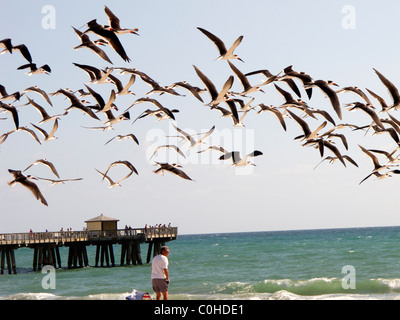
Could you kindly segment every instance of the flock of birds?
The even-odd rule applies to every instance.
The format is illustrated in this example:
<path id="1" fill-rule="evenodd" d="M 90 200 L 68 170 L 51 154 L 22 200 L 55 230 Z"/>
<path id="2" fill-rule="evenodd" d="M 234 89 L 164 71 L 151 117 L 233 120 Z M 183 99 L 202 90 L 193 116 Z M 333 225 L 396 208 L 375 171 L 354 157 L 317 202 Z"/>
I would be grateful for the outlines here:
<path id="1" fill-rule="evenodd" d="M 244 62 L 235 52 L 244 37 L 239 36 L 228 50 L 223 41 L 211 32 L 199 27 L 198 30 L 214 43 L 219 53 L 217 60 L 226 60 L 233 73 L 228 78 L 219 91 L 215 85 L 198 67 L 192 66 L 204 88 L 200 88 L 183 80 L 164 87 L 147 74 L 135 68 L 117 67 L 109 67 L 102 69 L 89 65 L 74 63 L 72 64 L 86 73 L 89 79 L 84 88 L 74 91 L 66 88 L 50 93 L 36 86 L 32 86 L 23 90 L 9 94 L 4 86 L 0 84 L 0 116 L 1 120 L 13 121 L 14 129 L 0 135 L 0 145 L 4 143 L 10 135 L 19 132 L 29 133 L 38 144 L 56 139 L 59 119 L 68 115 L 72 108 L 79 110 L 88 116 L 102 123 L 99 127 L 86 127 L 104 131 L 112 129 L 118 122 L 130 119 L 130 108 L 142 103 L 150 104 L 156 108 L 144 110 L 133 122 L 152 115 L 159 120 L 175 120 L 175 114 L 180 110 L 167 108 L 156 99 L 148 97 L 152 94 L 182 96 L 176 89 L 181 88 L 186 90 L 205 106 L 220 113 L 222 118 L 231 118 L 234 127 L 244 127 L 244 118 L 248 113 L 258 114 L 268 111 L 276 117 L 285 132 L 289 121 L 294 121 L 302 129 L 302 134 L 294 138 L 304 146 L 312 147 L 318 150 L 323 162 L 333 163 L 338 161 L 346 167 L 348 163 L 358 167 L 358 163 L 341 149 L 349 150 L 348 142 L 342 129 L 361 130 L 375 134 L 386 133 L 393 143 L 393 150 L 368 149 L 359 144 L 359 148 L 372 160 L 373 167 L 371 171 L 360 183 L 373 176 L 380 180 L 395 174 L 400 174 L 400 170 L 394 169 L 399 161 L 400 131 L 400 121 L 393 114 L 400 106 L 400 95 L 396 86 L 377 70 L 374 71 L 384 86 L 389 90 L 391 101 L 387 102 L 371 90 L 365 89 L 379 104 L 380 110 L 372 103 L 368 95 L 358 87 L 344 87 L 336 90 L 334 81 L 316 80 L 306 73 L 293 70 L 292 66 L 285 67 L 280 73 L 274 75 L 265 69 L 243 73 L 231 62 L 236 60 Z M 119 35 L 124 34 L 138 35 L 138 28 L 121 28 L 119 20 L 106 5 L 105 10 L 110 25 L 101 25 L 94 19 L 85 24 L 86 30 L 73 29 L 81 43 L 72 49 L 88 49 L 108 63 L 113 64 L 106 52 L 106 48 L 112 48 L 126 63 L 131 61 L 119 39 Z M 18 183 L 29 189 L 37 199 L 47 206 L 47 202 L 34 180 L 42 180 L 55 184 L 81 180 L 83 178 L 61 179 L 53 163 L 44 158 L 34 161 L 23 170 L 7 169 L 14 179 L 7 183 L 12 186 Z M 108 180 L 110 188 L 117 186 L 134 173 L 138 176 L 138 171 L 129 160 L 119 160 L 110 163 L 104 172 L 94 168 L 104 180 Z M 51 69 L 46 63 L 38 68 L 33 61 L 28 49 L 24 44 L 13 46 L 11 39 L 2 39 L 0 43 L 1 54 L 19 52 L 29 62 L 21 66 L 17 70 L 29 69 L 28 76 L 44 73 L 51 74 Z M 206 148 L 197 152 L 216 151 L 220 153 L 219 161 L 231 160 L 233 166 L 255 165 L 250 159 L 264 154 L 259 149 L 243 156 L 237 151 L 229 151 L 218 145 L 210 145 Z M 113 115 L 118 109 L 114 103 L 119 96 L 136 94 L 130 89 L 138 77 L 152 89 L 136 100 L 118 116 Z M 253 104 L 255 99 L 252 93 L 263 92 L 263 87 L 268 85 L 273 86 L 283 99 L 280 105 Z M 51 97 L 60 95 L 69 100 L 70 105 L 62 114 L 50 115 L 49 108 L 45 108 L 31 98 L 34 93 L 40 95 L 48 106 L 53 106 Z M 214 125 L 209 131 L 192 135 L 172 124 L 181 140 L 189 144 L 189 150 L 202 145 L 215 129 Z M 311 102 L 313 90 L 322 90 L 332 107 L 330 111 L 314 108 L 303 100 L 301 87 Z M 158 168 L 152 172 L 159 174 L 171 173 L 182 179 L 193 180 L 183 170 L 180 164 L 154 161 Z M 20 125 L 19 109 L 28 105 L 36 109 L 40 114 L 42 119 L 36 124 L 31 123 L 32 128 Z M 365 113 L 370 120 L 363 126 L 337 122 L 333 118 L 343 119 L 343 109 Z M 43 178 L 23 173 L 35 165 L 46 165 L 58 179 Z M 170 150 L 185 158 L 184 152 L 175 144 L 163 144 L 155 149 L 149 161 L 162 149 Z M 127 175 L 115 182 L 110 176 L 110 170 L 116 166 L 125 166 L 128 170 Z M 339 95 L 342 91 L 358 95 L 359 101 L 344 105 L 340 104 Z M 100 95 L 93 87 L 111 82 L 115 86 L 107 97 Z M 139 145 L 137 137 L 133 133 L 125 135 L 117 135 L 105 143 L 128 139 Z M 251 85 L 250 78 L 255 75 L 262 75 L 267 77 L 256 85 Z M 53 126 L 51 132 L 47 132 L 40 126 L 47 122 L 52 122 Z M 126 74 L 130 76 L 128 82 L 124 85 L 115 73 L 121 75 Z M 235 80 L 239 81 L 242 91 L 238 92 L 231 91 Z M 88 35 L 93 35 L 99 39 L 92 40 Z M 205 95 L 210 97 L 210 101 L 206 102 Z M 381 119 L 380 114 L 384 114 L 388 116 Z M 331 155 L 325 155 L 326 150 L 330 151 Z M 107 117 L 105 121 L 100 120 L 102 116 Z M 21 102 L 24 96 L 27 102 Z M 328 123 L 331 128 L 326 130 Z"/>

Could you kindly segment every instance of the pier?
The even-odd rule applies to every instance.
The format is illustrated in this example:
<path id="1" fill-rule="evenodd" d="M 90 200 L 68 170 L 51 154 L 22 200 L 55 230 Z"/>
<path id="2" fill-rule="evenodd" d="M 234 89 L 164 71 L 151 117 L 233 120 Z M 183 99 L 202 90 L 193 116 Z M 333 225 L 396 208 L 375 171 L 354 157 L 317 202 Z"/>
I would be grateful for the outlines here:
<path id="1" fill-rule="evenodd" d="M 33 271 L 41 270 L 44 265 L 51 265 L 57 268 L 62 268 L 62 263 L 60 255 L 59 248 L 64 246 L 69 248 L 67 265 L 68 269 L 85 267 L 89 265 L 88 257 L 86 249 L 87 246 L 96 246 L 96 252 L 94 264 L 95 267 L 116 267 L 113 245 L 117 244 L 121 245 L 121 249 L 120 266 L 132 264 L 143 264 L 141 254 L 140 244 L 148 244 L 147 256 L 146 263 L 149 263 L 152 256 L 159 254 L 161 246 L 165 245 L 166 242 L 177 239 L 178 233 L 177 227 L 160 227 L 156 228 L 147 228 L 100 230 L 72 231 L 17 233 L 0 234 L 0 251 L 1 255 L 0 266 L 0 274 L 4 274 L 6 268 L 9 274 L 17 274 L 17 269 L 15 255 L 15 250 L 22 247 L 27 247 L 33 249 Z"/>

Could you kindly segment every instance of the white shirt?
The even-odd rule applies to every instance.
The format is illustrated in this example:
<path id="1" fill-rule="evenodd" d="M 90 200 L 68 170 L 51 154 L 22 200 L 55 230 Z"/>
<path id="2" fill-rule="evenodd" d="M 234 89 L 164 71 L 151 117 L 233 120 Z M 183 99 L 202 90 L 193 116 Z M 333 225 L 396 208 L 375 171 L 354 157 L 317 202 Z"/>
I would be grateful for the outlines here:
<path id="1" fill-rule="evenodd" d="M 152 266 L 151 279 L 165 279 L 166 277 L 163 270 L 166 269 L 168 269 L 168 258 L 165 256 L 161 254 L 160 254 L 156 256 L 155 256 L 152 261 Z"/>

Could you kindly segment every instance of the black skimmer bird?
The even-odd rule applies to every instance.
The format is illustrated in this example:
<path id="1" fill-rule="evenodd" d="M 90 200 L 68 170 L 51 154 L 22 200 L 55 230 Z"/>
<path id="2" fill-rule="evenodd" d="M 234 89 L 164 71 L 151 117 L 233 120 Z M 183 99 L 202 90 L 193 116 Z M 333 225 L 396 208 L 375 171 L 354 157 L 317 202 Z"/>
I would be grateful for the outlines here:
<path id="1" fill-rule="evenodd" d="M 115 91 L 113 90 L 111 90 L 109 99 L 108 100 L 106 104 L 102 96 L 85 84 L 86 87 L 91 95 L 94 97 L 98 104 L 99 108 L 99 112 L 104 112 L 108 111 L 112 109 L 113 102 L 115 101 L 116 97 Z"/>
<path id="2" fill-rule="evenodd" d="M 395 156 L 397 157 L 392 156 L 398 151 L 398 148 L 397 148 L 391 152 L 388 152 L 384 150 L 374 149 L 367 149 L 371 152 L 382 154 L 386 157 L 389 163 L 396 163 L 400 161 L 400 155 Z"/>
<path id="3" fill-rule="evenodd" d="M 231 117 L 234 124 L 234 126 L 239 126 L 238 124 L 241 122 L 239 118 L 239 117 L 235 101 L 233 100 L 228 100 L 224 102 L 228 105 L 228 106 L 230 110 L 226 110 L 226 109 L 218 105 L 213 107 L 212 109 L 214 109 L 220 111 L 222 114 L 220 118 Z"/>
<path id="4" fill-rule="evenodd" d="M 347 92 L 352 92 L 356 94 L 362 98 L 367 104 L 372 106 L 372 104 L 369 98 L 359 87 L 355 86 L 346 86 L 348 87 L 344 87 L 336 91 L 336 93 Z"/>
<path id="5" fill-rule="evenodd" d="M 65 115 L 65 114 L 66 113 L 52 116 L 50 116 L 44 108 L 38 104 L 33 100 L 28 97 L 27 98 L 30 104 L 41 114 L 42 120 L 41 120 L 37 123 L 40 124 L 57 119 L 59 119 L 59 117 Z"/>
<path id="6" fill-rule="evenodd" d="M 234 51 L 241 42 L 243 38 L 243 36 L 239 36 L 238 38 L 229 49 L 228 51 L 223 41 L 219 38 L 210 32 L 202 28 L 198 27 L 197 29 L 199 30 L 209 38 L 216 46 L 218 50 L 220 55 L 216 60 L 224 60 L 235 59 L 239 60 L 243 62 L 243 61 L 240 57 L 233 53 Z"/>
<path id="7" fill-rule="evenodd" d="M 115 139 L 117 139 L 117 141 L 123 141 L 121 140 L 131 139 L 135 142 L 136 142 L 137 145 L 139 145 L 139 141 L 138 140 L 134 134 L 128 134 L 126 135 L 118 135 L 112 138 L 105 143 L 105 145 L 109 143 Z"/>
<path id="8" fill-rule="evenodd" d="M 53 173 L 53 174 L 57 176 L 57 178 L 61 178 L 60 177 L 54 165 L 54 164 L 47 160 L 48 159 L 42 158 L 44 159 L 39 159 L 30 164 L 27 168 L 22 171 L 24 172 L 26 171 L 33 166 L 37 165 L 38 164 L 42 164 L 50 168 L 50 169 Z"/>
<path id="9" fill-rule="evenodd" d="M 377 180 L 381 180 L 389 177 L 392 177 L 389 172 L 387 172 L 382 174 L 379 172 L 375 171 L 371 173 L 364 178 L 359 182 L 359 185 L 369 178 L 373 175 L 375 175 L 377 178 Z"/>
<path id="10" fill-rule="evenodd" d="M 148 102 L 153 104 L 166 114 L 172 119 L 175 120 L 175 118 L 171 110 L 161 105 L 161 103 L 157 101 L 159 100 L 149 98 L 147 97 L 144 97 L 137 99 L 132 105 L 127 108 L 127 110 L 139 103 L 141 103 Z"/>
<path id="11" fill-rule="evenodd" d="M 88 83 L 99 84 L 104 83 L 108 83 L 111 81 L 108 79 L 109 73 L 110 75 L 114 68 L 110 68 L 104 72 L 101 70 L 92 66 L 88 65 L 84 65 L 76 63 L 72 63 L 76 66 L 80 68 L 86 72 L 89 76 L 90 78 L 90 82 Z"/>
<path id="12" fill-rule="evenodd" d="M 126 176 L 119 180 L 115 182 L 108 176 L 100 171 L 96 169 L 95 170 L 103 176 L 103 180 L 104 178 L 110 183 L 109 188 L 112 188 L 118 186 L 122 187 L 120 183 L 124 180 L 128 178 L 132 175 L 134 171 L 132 171 L 126 175 Z"/>
<path id="13" fill-rule="evenodd" d="M 218 93 L 215 86 L 210 80 L 210 79 L 201 72 L 197 67 L 193 65 L 194 68 L 197 74 L 202 81 L 206 87 L 211 97 L 211 101 L 208 104 L 212 109 L 220 103 L 226 101 L 230 99 L 227 95 L 228 92 L 232 86 L 234 80 L 234 76 L 230 76 L 223 86 L 222 90 Z"/>
<path id="14" fill-rule="evenodd" d="M 248 158 L 262 155 L 264 154 L 260 151 L 256 150 L 246 155 L 242 158 L 240 155 L 240 152 L 236 151 L 229 152 L 225 152 L 219 159 L 220 160 L 225 160 L 232 159 L 233 165 L 231 165 L 236 167 L 243 166 L 251 165 L 255 166 L 255 164 L 249 161 L 248 162 Z"/>
<path id="15" fill-rule="evenodd" d="M 15 101 L 19 100 L 22 95 L 19 91 L 17 91 L 11 94 L 8 94 L 5 87 L 2 85 L 0 85 L 0 93 L 1 97 L 0 99 L 1 101 L 12 100 L 14 99 Z"/>
<path id="16" fill-rule="evenodd" d="M 119 160 L 112 162 L 107 168 L 104 174 L 105 175 L 107 175 L 108 171 L 113 167 L 117 166 L 118 165 L 123 165 L 127 167 L 127 168 L 133 172 L 138 175 L 138 171 L 136 169 L 132 164 L 132 163 L 126 160 Z"/>
<path id="17" fill-rule="evenodd" d="M 176 175 L 177 176 L 184 179 L 194 181 L 194 180 L 189 177 L 185 172 L 180 169 L 177 169 L 183 167 L 180 165 L 175 163 L 171 164 L 167 163 L 162 163 L 156 162 L 154 163 L 160 167 L 152 172 L 157 174 L 164 175 L 165 170 L 166 171 Z"/>
<path id="18" fill-rule="evenodd" d="M 306 121 L 305 121 L 297 115 L 289 110 L 287 110 L 287 111 L 292 118 L 293 119 L 300 125 L 302 129 L 304 134 L 297 137 L 294 139 L 298 139 L 300 138 L 305 141 L 314 139 L 318 136 L 318 132 L 326 126 L 327 122 L 325 121 L 313 131 L 312 132 L 310 128 Z"/>
<path id="19" fill-rule="evenodd" d="M 51 179 L 39 177 L 35 177 L 36 179 L 41 180 L 47 181 L 51 183 L 49 184 L 52 186 L 59 184 L 64 184 L 65 182 L 74 181 L 79 181 L 83 179 L 84 178 L 80 178 L 64 179 Z"/>
<path id="20" fill-rule="evenodd" d="M 31 63 L 20 66 L 16 69 L 19 70 L 20 70 L 28 68 L 30 69 L 30 71 L 26 73 L 29 77 L 30 76 L 34 74 L 45 74 L 49 75 L 51 73 L 51 69 L 47 64 L 40 66 L 42 67 L 37 67 L 35 63 Z"/>
<path id="21" fill-rule="evenodd" d="M 381 112 L 388 110 L 389 110 L 389 107 L 384 99 L 380 96 L 367 88 L 365 89 L 378 101 L 381 106 Z M 372 104 L 371 105 L 372 107 Z"/>
<path id="22" fill-rule="evenodd" d="M 118 35 L 121 34 L 125 34 L 129 33 L 137 35 L 140 35 L 136 32 L 139 31 L 138 28 L 130 28 L 132 29 L 126 28 L 121 28 L 120 25 L 120 21 L 118 17 L 106 6 L 105 7 L 105 12 L 108 17 L 109 23 L 110 25 L 109 30 L 113 32 Z"/>
<path id="23" fill-rule="evenodd" d="M 290 78 L 296 78 L 301 80 L 304 86 L 305 86 L 309 85 L 312 81 L 312 80 L 311 76 L 303 72 L 298 72 L 293 70 L 291 65 L 282 70 L 284 71 L 284 75 L 280 78 L 280 80 L 284 80 Z M 310 87 L 305 88 L 306 92 L 309 99 L 311 99 L 312 95 L 312 88 Z"/>
<path id="24" fill-rule="evenodd" d="M 225 101 L 228 105 L 231 111 L 231 116 L 235 127 L 243 127 L 245 126 L 243 122 L 244 117 L 246 116 L 248 112 L 254 108 L 249 108 L 244 111 L 241 112 L 243 112 L 240 118 L 239 117 L 235 102 L 238 100 L 236 99 L 234 100 L 229 100 Z"/>
<path id="25" fill-rule="evenodd" d="M 273 106 L 268 106 L 262 103 L 258 105 L 259 108 L 260 106 L 260 110 L 256 112 L 259 113 L 261 113 L 267 111 L 269 111 L 273 113 L 278 119 L 281 125 L 286 132 L 286 124 L 284 118 L 282 114 L 278 109 Z"/>
<path id="26" fill-rule="evenodd" d="M 342 119 L 342 112 L 340 106 L 340 102 L 336 92 L 329 86 L 331 85 L 338 86 L 337 84 L 330 80 L 327 81 L 323 80 L 317 80 L 305 85 L 305 88 L 317 87 L 321 89 L 324 94 L 328 97 L 331 103 L 333 108 L 340 119 Z"/>
<path id="27" fill-rule="evenodd" d="M 63 89 L 60 89 L 50 95 L 57 95 L 61 94 L 63 95 L 70 100 L 71 104 L 71 106 L 66 109 L 64 114 L 62 115 L 66 115 L 69 111 L 70 110 L 74 108 L 78 109 L 87 114 L 91 117 L 97 120 L 100 120 L 96 115 L 91 109 L 90 107 L 83 105 L 83 103 L 72 93 L 68 91 Z"/>
<path id="28" fill-rule="evenodd" d="M 136 122 L 139 119 L 141 119 L 148 116 L 154 116 L 157 118 L 157 122 L 158 121 L 170 119 L 172 118 L 167 114 L 161 110 L 159 109 L 155 110 L 147 109 L 141 113 L 132 123 L 132 124 Z M 180 111 L 176 109 L 170 109 L 171 113 L 176 113 Z"/>
<path id="29" fill-rule="evenodd" d="M 135 93 L 128 89 L 132 86 L 135 81 L 136 77 L 135 74 L 132 74 L 129 80 L 124 87 L 122 83 L 117 77 L 113 76 L 115 75 L 109 74 L 108 76 L 112 83 L 113 82 L 117 88 L 116 95 L 123 95 L 130 94 L 135 95 Z"/>
<path id="30" fill-rule="evenodd" d="M 235 66 L 228 60 L 228 63 L 234 73 L 235 73 L 242 85 L 244 90 L 240 93 L 241 96 L 245 96 L 249 94 L 257 91 L 264 92 L 261 88 L 261 85 L 251 86 L 250 83 L 245 75 Z"/>
<path id="31" fill-rule="evenodd" d="M 204 103 L 203 99 L 201 98 L 200 93 L 204 92 L 205 90 L 206 89 L 201 89 L 197 87 L 195 87 L 191 85 L 186 81 L 179 81 L 181 82 L 176 82 L 169 86 L 171 89 L 177 86 L 187 89 L 188 91 L 200 101 Z"/>
<path id="32" fill-rule="evenodd" d="M 172 149 L 174 150 L 180 155 L 184 158 L 186 158 L 186 157 L 182 151 L 176 145 L 166 144 L 168 145 L 163 145 L 157 146 L 157 147 L 154 151 L 152 155 L 149 159 L 149 161 L 153 158 L 156 153 L 161 149 Z"/>
<path id="33" fill-rule="evenodd" d="M 326 161 L 330 161 L 329 162 L 330 165 L 340 159 L 339 158 L 335 156 L 336 157 L 331 156 L 327 156 L 319 163 L 314 167 L 314 171 L 322 162 Z M 349 162 L 355 166 L 358 167 L 358 165 L 350 156 L 346 155 L 342 155 L 343 159 L 347 160 Z"/>
<path id="34" fill-rule="evenodd" d="M 246 77 L 252 75 L 258 74 L 262 74 L 266 76 L 268 78 L 262 81 L 261 86 L 270 84 L 271 83 L 277 81 L 282 81 L 286 82 L 299 98 L 301 98 L 301 93 L 298 87 L 292 78 L 289 77 L 285 78 L 279 76 L 280 73 L 276 75 L 274 75 L 267 69 L 260 69 L 262 70 L 258 70 L 250 72 L 245 74 Z"/>
<path id="35" fill-rule="evenodd" d="M 356 103 L 352 103 L 345 105 L 347 106 L 349 111 L 352 111 L 356 109 L 359 109 L 363 111 L 369 115 L 375 124 L 383 130 L 385 130 L 385 127 L 381 121 L 379 117 L 371 107 L 360 102 L 354 102 Z"/>
<path id="36" fill-rule="evenodd" d="M 173 127 L 182 135 L 183 139 L 189 142 L 190 144 L 189 148 L 193 148 L 199 145 L 204 143 L 204 141 L 203 140 L 210 136 L 215 129 L 215 124 L 209 131 L 205 132 L 207 133 L 201 134 L 201 138 L 197 140 L 193 138 L 193 135 L 190 135 L 181 129 L 172 124 Z"/>
<path id="37" fill-rule="evenodd" d="M 23 175 L 20 170 L 16 170 L 8 169 L 9 173 L 13 175 L 14 176 L 14 180 L 8 182 L 8 185 L 13 186 L 18 183 L 19 183 L 31 191 L 37 200 L 40 200 L 42 204 L 48 206 L 48 204 L 46 200 L 42 194 L 38 186 L 33 182 L 28 179 L 34 179 L 38 180 L 34 177 L 29 175 L 27 176 Z"/>
<path id="38" fill-rule="evenodd" d="M 109 111 L 105 111 L 105 113 L 108 119 L 107 121 L 103 122 L 106 126 L 111 126 L 121 121 L 128 120 L 130 119 L 130 116 L 129 111 L 127 111 L 120 115 L 116 117 L 113 115 L 111 110 L 107 110 Z"/>
<path id="39" fill-rule="evenodd" d="M 112 64 L 114 64 L 112 62 L 104 51 L 97 45 L 93 42 L 90 39 L 88 35 L 80 31 L 73 27 L 72 27 L 80 39 L 81 40 L 81 44 L 77 46 L 74 46 L 73 49 L 77 50 L 83 48 L 87 48 L 91 50 L 104 60 Z"/>
<path id="40" fill-rule="evenodd" d="M 41 143 L 38 137 L 35 132 L 31 129 L 27 128 L 29 127 L 23 126 L 25 127 L 18 127 L 20 128 L 16 131 L 24 131 L 28 133 L 40 144 L 41 144 Z"/>
<path id="41" fill-rule="evenodd" d="M 115 33 L 107 28 L 97 23 L 96 19 L 90 21 L 87 23 L 88 29 L 83 33 L 92 32 L 96 34 L 108 42 L 111 47 L 117 52 L 124 61 L 128 62 L 131 60 L 130 59 L 127 55 L 120 41 Z"/>
<path id="42" fill-rule="evenodd" d="M 0 109 L 2 109 L 11 113 L 13 118 L 16 129 L 20 128 L 19 127 L 19 118 L 17 110 L 14 106 L 2 103 L 1 101 L 0 104 Z"/>
<path id="43" fill-rule="evenodd" d="M 153 79 L 146 75 L 140 75 L 141 79 L 146 83 L 152 87 L 152 88 L 153 89 L 146 93 L 146 95 L 150 95 L 154 93 L 158 93 L 161 95 L 165 93 L 177 96 L 183 96 L 177 92 L 170 87 L 168 86 L 162 86 L 157 82 Z"/>
<path id="44" fill-rule="evenodd" d="M 42 89 L 41 89 L 37 86 L 32 86 L 25 89 L 21 92 L 21 96 L 26 93 L 29 92 L 35 92 L 41 95 L 46 101 L 50 106 L 53 106 L 51 101 L 47 93 Z"/>
<path id="45" fill-rule="evenodd" d="M 378 158 L 369 150 L 360 145 L 359 146 L 364 153 L 371 158 L 372 161 L 374 166 L 373 173 L 376 172 L 380 171 L 384 169 L 389 169 L 396 165 L 393 165 L 389 163 L 384 165 L 382 165 L 380 164 Z"/>
<path id="46" fill-rule="evenodd" d="M 392 109 L 392 108 L 397 109 L 400 107 L 400 95 L 398 90 L 396 86 L 384 76 L 377 70 L 374 67 L 373 69 L 378 76 L 381 81 L 388 90 L 393 102 L 393 104 L 387 107 L 389 108 L 386 110 L 385 111 Z"/>
<path id="47" fill-rule="evenodd" d="M 308 106 L 307 105 L 303 100 L 299 99 L 294 99 L 292 95 L 287 91 L 281 88 L 274 83 L 274 86 L 278 92 L 282 95 L 285 100 L 285 102 L 280 106 L 285 108 L 288 107 L 298 107 L 305 108 Z"/>
<path id="48" fill-rule="evenodd" d="M 56 131 L 58 128 L 58 119 L 55 119 L 52 129 L 50 132 L 51 133 L 48 133 L 43 129 L 38 126 L 35 125 L 31 123 L 32 127 L 33 126 L 43 134 L 44 138 L 43 142 L 44 141 L 51 141 L 57 139 L 56 135 L 55 137 L 54 135 Z"/>

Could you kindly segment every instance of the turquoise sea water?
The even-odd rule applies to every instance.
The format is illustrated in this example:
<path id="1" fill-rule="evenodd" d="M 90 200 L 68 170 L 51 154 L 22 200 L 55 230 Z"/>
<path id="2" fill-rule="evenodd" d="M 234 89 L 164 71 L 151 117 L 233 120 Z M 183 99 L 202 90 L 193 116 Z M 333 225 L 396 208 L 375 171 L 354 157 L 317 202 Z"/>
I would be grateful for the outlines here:
<path id="1" fill-rule="evenodd" d="M 209 300 L 222 299 L 400 299 L 400 227 L 382 227 L 376 228 L 331 229 L 319 230 L 260 232 L 193 235 L 180 235 L 177 240 L 168 243 L 171 252 L 169 256 L 171 281 L 170 288 L 170 299 L 205 299 Z M 33 249 L 21 248 L 15 251 L 18 274 L 0 275 L 0 299 L 104 299 L 123 300 L 134 289 L 149 292 L 154 297 L 151 287 L 150 274 L 150 264 L 109 268 L 93 267 L 69 270 L 63 268 L 56 270 L 55 279 L 56 289 L 44 289 L 41 284 L 46 274 L 32 271 Z M 95 247 L 88 247 L 89 264 L 94 265 Z M 66 266 L 68 253 L 67 248 L 60 248 L 64 268 Z M 114 249 L 117 264 L 119 263 L 120 247 L 115 244 Z M 142 258 L 145 263 L 147 251 L 147 245 L 142 245 Z"/>

